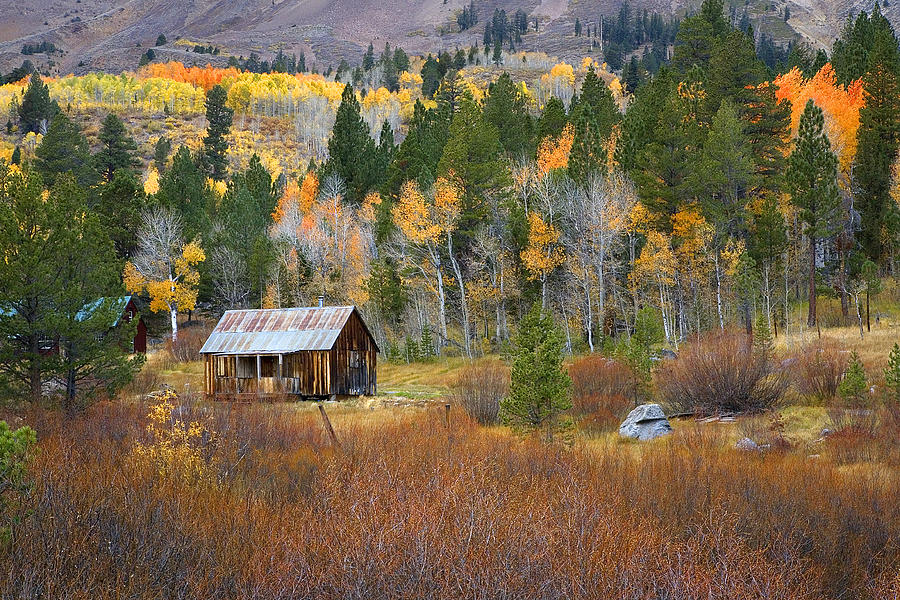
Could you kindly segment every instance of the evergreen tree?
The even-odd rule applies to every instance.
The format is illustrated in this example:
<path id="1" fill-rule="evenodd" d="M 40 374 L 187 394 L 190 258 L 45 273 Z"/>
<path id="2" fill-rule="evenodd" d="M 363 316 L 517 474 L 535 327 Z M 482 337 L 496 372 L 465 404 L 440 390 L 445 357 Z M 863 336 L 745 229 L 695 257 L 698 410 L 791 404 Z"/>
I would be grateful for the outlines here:
<path id="1" fill-rule="evenodd" d="M 438 108 L 426 109 L 421 101 L 416 101 L 406 136 L 398 148 L 388 169 L 384 190 L 387 198 L 395 197 L 399 194 L 402 184 L 409 180 L 415 180 L 421 189 L 428 189 L 437 178 L 438 166 L 447 140 L 451 117 L 449 111 Z M 386 213 L 387 221 L 391 216 Z M 387 202 L 381 204 L 387 208 Z"/>
<path id="2" fill-rule="evenodd" d="M 160 174 L 165 172 L 167 165 L 168 157 L 171 152 L 172 145 L 170 140 L 165 136 L 160 136 L 154 147 L 154 156 L 153 161 L 155 167 Z"/>
<path id="3" fill-rule="evenodd" d="M 855 350 L 851 352 L 847 368 L 841 381 L 838 388 L 838 392 L 842 399 L 851 406 L 856 407 L 860 407 L 865 406 L 869 391 L 869 387 L 865 370 L 858 354 Z"/>
<path id="4" fill-rule="evenodd" d="M 501 144 L 506 152 L 512 156 L 516 156 L 524 152 L 533 153 L 532 126 L 531 117 L 527 109 L 526 98 L 516 86 L 509 74 L 504 72 L 498 79 L 489 86 L 487 96 L 484 101 L 484 114 L 485 120 L 493 125 L 498 131 Z"/>
<path id="5" fill-rule="evenodd" d="M 754 186 L 752 182 L 754 166 L 748 141 L 742 130 L 742 124 L 734 107 L 727 99 L 720 106 L 713 119 L 696 168 L 690 175 L 691 184 L 701 199 L 707 219 L 715 224 L 717 233 L 741 239 L 745 237 L 745 204 L 748 190 Z"/>
<path id="6" fill-rule="evenodd" d="M 747 137 L 753 158 L 755 175 L 754 179 L 757 189 L 776 193 L 781 190 L 786 166 L 786 158 L 789 139 L 791 106 L 787 100 L 777 101 L 774 86 L 768 84 L 755 87 L 749 103 L 741 108 L 744 133 Z"/>
<path id="7" fill-rule="evenodd" d="M 353 88 L 349 84 L 344 87 L 341 103 L 337 111 L 335 123 L 328 144 L 329 157 L 323 168 L 323 175 L 336 174 L 342 178 L 346 186 L 348 199 L 359 204 L 378 177 L 374 172 L 375 152 L 375 144 L 370 135 L 369 128 L 360 115 L 360 107 Z"/>
<path id="8" fill-rule="evenodd" d="M 538 133 L 538 139 L 542 140 L 548 137 L 558 137 L 562 132 L 568 122 L 565 107 L 562 101 L 555 96 L 552 96 L 545 105 L 537 125 Z"/>
<path id="9" fill-rule="evenodd" d="M 883 257 L 882 232 L 892 200 L 890 194 L 892 165 L 900 147 L 900 64 L 900 50 L 890 24 L 873 31 L 877 38 L 871 41 L 871 49 L 868 55 L 868 68 L 863 78 L 865 104 L 860 111 L 860 123 L 857 135 L 858 148 L 853 169 L 854 187 L 858 190 L 854 204 L 861 217 L 859 237 L 865 255 L 877 263 Z"/>
<path id="10" fill-rule="evenodd" d="M 575 133 L 569 160 L 569 173 L 578 181 L 585 181 L 590 172 L 606 169 L 607 145 L 613 128 L 621 119 L 621 115 L 609 89 L 605 86 L 591 65 L 586 74 L 578 100 L 571 112 L 571 119 L 574 125 Z"/>
<path id="11" fill-rule="evenodd" d="M 17 165 L 21 165 L 21 148 L 17 145 L 14 149 L 10 159 L 10 164 Z"/>
<path id="12" fill-rule="evenodd" d="M 502 48 L 500 40 L 495 40 L 493 47 L 492 60 L 496 67 L 502 65 Z"/>
<path id="13" fill-rule="evenodd" d="M 390 46 L 386 43 L 384 51 L 379 61 L 382 66 L 382 78 L 381 85 L 390 91 L 397 91 L 399 87 L 398 71 L 394 62 L 393 56 L 390 50 Z"/>
<path id="14" fill-rule="evenodd" d="M 102 145 L 101 149 L 94 157 L 95 169 L 106 182 L 112 181 L 117 170 L 128 170 L 132 171 L 138 167 L 140 163 L 136 157 L 137 146 L 134 140 L 128 133 L 122 121 L 114 114 L 110 113 L 104 121 L 99 134 L 99 139 Z"/>
<path id="15" fill-rule="evenodd" d="M 790 156 L 787 174 L 788 189 L 792 196 L 792 202 L 799 210 L 799 216 L 804 226 L 804 233 L 809 241 L 809 301 L 808 326 L 813 328 L 817 323 L 815 278 L 818 243 L 836 233 L 840 199 L 837 182 L 837 159 L 824 132 L 824 116 L 822 110 L 809 99 L 800 120 L 798 137 L 795 148 Z"/>
<path id="16" fill-rule="evenodd" d="M 186 146 L 182 146 L 175 154 L 171 166 L 160 179 L 160 187 L 155 197 L 158 204 L 175 212 L 182 220 L 185 238 L 191 240 L 209 231 L 211 208 L 214 204 L 214 195 L 208 188 L 205 175 L 200 169 Z"/>
<path id="17" fill-rule="evenodd" d="M 553 440 L 554 433 L 559 427 L 559 416 L 572 406 L 567 392 L 572 382 L 562 368 L 564 342 L 563 337 L 553 323 L 550 315 L 542 314 L 539 305 L 535 304 L 522 320 L 517 338 L 512 370 L 509 396 L 501 401 L 500 410 L 504 422 L 518 429 L 527 430 L 544 430 L 544 437 L 548 442 Z"/>
<path id="18" fill-rule="evenodd" d="M 130 170 L 115 171 L 113 180 L 98 188 L 95 203 L 91 208 L 97 214 L 101 224 L 114 244 L 117 257 L 122 260 L 130 258 L 136 248 L 138 231 L 141 223 L 141 214 L 146 205 L 146 198 L 141 183 Z"/>
<path id="19" fill-rule="evenodd" d="M 401 73 L 409 70 L 410 66 L 410 61 L 408 56 L 404 50 L 398 46 L 394 51 L 393 56 L 393 61 L 396 72 Z"/>
<path id="20" fill-rule="evenodd" d="M 888 364 L 884 371 L 884 378 L 889 400 L 895 403 L 900 408 L 900 344 L 895 342 L 889 355 Z"/>
<path id="21" fill-rule="evenodd" d="M 424 63 L 421 71 L 422 83 L 422 93 L 424 98 L 431 99 L 434 95 L 440 85 L 441 77 L 437 61 L 429 54 Z"/>
<path id="22" fill-rule="evenodd" d="M 101 298 L 120 295 L 119 264 L 95 212 L 88 209 L 85 193 L 69 175 L 63 176 L 45 197 L 40 176 L 30 173 L 13 173 L 0 162 L 0 252 L 6 259 L 0 262 L 0 304 L 6 308 L 0 315 L 0 336 L 5 342 L 0 347 L 0 384 L 11 394 L 41 404 L 45 384 L 55 380 L 65 391 L 64 406 L 71 411 L 94 397 L 99 389 L 114 393 L 140 365 L 140 361 L 132 361 L 121 350 L 120 341 L 133 333 L 126 327 L 112 332 L 112 308 L 103 307 L 86 314 L 85 307 Z"/>
<path id="23" fill-rule="evenodd" d="M 52 118 L 60 111 L 57 103 L 50 98 L 48 86 L 42 81 L 38 73 L 34 72 L 31 76 L 28 86 L 18 107 L 18 113 L 22 132 L 46 133 Z"/>
<path id="24" fill-rule="evenodd" d="M 375 62 L 374 55 L 374 48 L 371 41 L 363 57 L 362 64 L 363 69 L 367 71 L 371 70 L 374 66 Z"/>
<path id="25" fill-rule="evenodd" d="M 508 168 L 501 156 L 502 149 L 497 129 L 485 119 L 481 109 L 467 93 L 461 99 L 458 110 L 453 116 L 447 140 L 438 167 L 438 176 L 454 177 L 460 185 L 463 195 L 463 205 L 460 220 L 460 230 L 466 234 L 474 231 L 476 225 L 486 217 L 487 205 L 485 201 L 489 194 L 496 194 L 509 184 Z"/>
<path id="26" fill-rule="evenodd" d="M 117 260 L 112 243 L 96 212 L 88 210 L 85 193 L 71 177 L 63 176 L 51 191 L 47 201 L 59 217 L 69 216 L 69 231 L 56 259 L 61 285 L 52 298 L 52 310 L 55 338 L 59 340 L 60 356 L 57 378 L 65 391 L 63 406 L 70 415 L 101 394 L 112 398 L 120 388 L 128 383 L 143 363 L 143 357 L 132 359 L 124 350 L 133 339 L 137 322 L 119 322 L 124 309 L 120 279 L 121 263 Z"/>
<path id="27" fill-rule="evenodd" d="M 220 85 L 216 85 L 207 93 L 206 102 L 207 133 L 203 140 L 203 163 L 207 172 L 213 179 L 220 180 L 224 179 L 227 167 L 227 159 L 226 155 L 228 144 L 225 138 L 228 134 L 232 125 L 234 111 L 226 105 L 227 95 L 225 88 Z"/>
<path id="28" fill-rule="evenodd" d="M 35 152 L 36 157 L 35 168 L 41 175 L 48 186 L 52 187 L 59 175 L 66 174 L 72 174 L 81 185 L 89 185 L 96 179 L 92 164 L 87 140 L 77 125 L 70 120 L 61 110 L 54 116 L 49 129 Z"/>

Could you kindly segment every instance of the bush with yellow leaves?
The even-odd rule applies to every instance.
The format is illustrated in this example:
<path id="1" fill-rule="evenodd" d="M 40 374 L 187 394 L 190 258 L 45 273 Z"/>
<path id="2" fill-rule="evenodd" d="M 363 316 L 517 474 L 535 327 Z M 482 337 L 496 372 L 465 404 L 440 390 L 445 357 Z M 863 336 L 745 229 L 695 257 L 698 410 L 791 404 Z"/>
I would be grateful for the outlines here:
<path id="1" fill-rule="evenodd" d="M 159 475 L 189 482 L 197 482 L 208 481 L 212 476 L 210 465 L 211 449 L 214 439 L 213 432 L 198 421 L 190 421 L 179 419 L 175 414 L 178 395 L 170 390 L 165 392 L 158 402 L 150 407 L 147 416 L 149 422 L 146 427 L 147 440 L 136 442 L 132 450 L 132 456 L 135 461 L 156 471 Z"/>

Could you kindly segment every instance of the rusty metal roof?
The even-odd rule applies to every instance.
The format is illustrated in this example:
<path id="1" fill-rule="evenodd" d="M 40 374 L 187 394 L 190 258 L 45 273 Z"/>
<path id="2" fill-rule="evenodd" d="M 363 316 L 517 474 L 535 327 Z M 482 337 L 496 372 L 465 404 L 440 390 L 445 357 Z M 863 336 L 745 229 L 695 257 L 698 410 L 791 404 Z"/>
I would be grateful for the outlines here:
<path id="1" fill-rule="evenodd" d="M 331 349 L 351 314 L 357 309 L 353 306 L 311 307 L 277 309 L 229 310 L 222 317 L 200 351 L 204 354 L 277 354 L 304 351 L 318 351 Z"/>

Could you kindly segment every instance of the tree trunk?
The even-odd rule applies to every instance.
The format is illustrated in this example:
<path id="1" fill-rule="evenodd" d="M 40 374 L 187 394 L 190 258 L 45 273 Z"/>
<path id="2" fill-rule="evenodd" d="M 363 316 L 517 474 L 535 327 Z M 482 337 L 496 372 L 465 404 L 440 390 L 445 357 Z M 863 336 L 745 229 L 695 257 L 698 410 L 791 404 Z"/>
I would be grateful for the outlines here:
<path id="1" fill-rule="evenodd" d="M 718 251 L 716 251 L 714 261 L 716 281 L 717 308 L 720 327 L 720 330 L 724 330 L 724 319 L 721 292 L 721 277 L 718 258 Z"/>
<path id="2" fill-rule="evenodd" d="M 177 343 L 178 330 L 177 315 L 177 310 L 174 306 L 170 308 L 170 318 L 172 334 L 172 341 L 173 351 Z"/>
<path id="3" fill-rule="evenodd" d="M 870 312 L 870 298 L 869 291 L 867 285 L 866 294 L 866 323 L 867 331 L 871 333 Z"/>
<path id="4" fill-rule="evenodd" d="M 816 326 L 817 322 L 816 297 L 815 279 L 816 269 L 816 247 L 815 238 L 810 237 L 810 249 L 809 280 L 809 298 L 808 325 L 811 328 Z"/>
<path id="5" fill-rule="evenodd" d="M 447 238 L 448 242 L 448 251 L 452 266 L 459 286 L 464 340 L 464 345 L 467 358 L 472 358 L 470 335 L 470 322 L 465 285 L 461 269 L 459 263 L 454 254 L 453 250 L 452 237 L 448 234 Z"/>

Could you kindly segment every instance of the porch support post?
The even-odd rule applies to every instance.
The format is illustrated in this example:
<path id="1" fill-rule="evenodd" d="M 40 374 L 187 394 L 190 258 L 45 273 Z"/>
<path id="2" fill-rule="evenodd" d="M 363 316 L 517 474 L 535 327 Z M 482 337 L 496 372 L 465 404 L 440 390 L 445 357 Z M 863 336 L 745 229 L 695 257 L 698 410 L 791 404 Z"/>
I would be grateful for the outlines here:
<path id="1" fill-rule="evenodd" d="M 261 387 L 261 355 L 257 354 L 256 357 L 257 382 L 257 395 L 261 395 L 262 392 Z"/>

